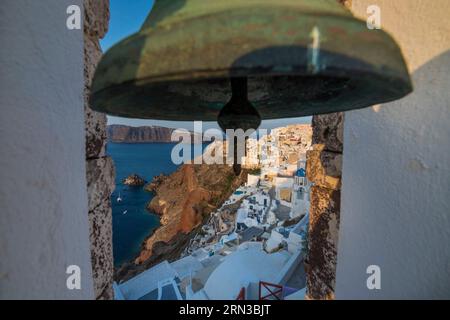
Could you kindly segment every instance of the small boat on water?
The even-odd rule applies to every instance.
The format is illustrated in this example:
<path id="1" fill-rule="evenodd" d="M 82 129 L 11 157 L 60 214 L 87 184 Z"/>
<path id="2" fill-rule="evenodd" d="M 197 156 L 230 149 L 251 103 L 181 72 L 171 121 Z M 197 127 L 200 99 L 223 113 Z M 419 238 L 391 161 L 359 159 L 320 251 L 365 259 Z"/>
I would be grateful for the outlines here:
<path id="1" fill-rule="evenodd" d="M 123 215 L 127 214 L 128 210 L 124 210 L 126 211 L 123 211 Z"/>
<path id="2" fill-rule="evenodd" d="M 119 191 L 119 195 L 116 201 L 118 202 L 122 202 L 122 199 Z"/>

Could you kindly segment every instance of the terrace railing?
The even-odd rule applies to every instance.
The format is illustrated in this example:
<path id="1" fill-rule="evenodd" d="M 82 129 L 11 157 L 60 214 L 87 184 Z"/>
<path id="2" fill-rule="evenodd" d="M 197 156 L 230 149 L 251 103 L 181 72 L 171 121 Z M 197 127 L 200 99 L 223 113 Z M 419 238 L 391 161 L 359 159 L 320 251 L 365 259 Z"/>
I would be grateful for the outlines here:
<path id="1" fill-rule="evenodd" d="M 283 300 L 283 286 L 266 282 L 260 280 L 259 285 L 259 300 Z"/>

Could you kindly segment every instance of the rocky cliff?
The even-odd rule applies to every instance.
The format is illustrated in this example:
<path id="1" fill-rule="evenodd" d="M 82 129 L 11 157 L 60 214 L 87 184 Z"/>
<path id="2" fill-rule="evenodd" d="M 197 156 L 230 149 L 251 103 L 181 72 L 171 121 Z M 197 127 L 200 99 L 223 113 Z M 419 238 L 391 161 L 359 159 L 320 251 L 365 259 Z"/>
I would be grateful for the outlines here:
<path id="1" fill-rule="evenodd" d="M 157 194 L 148 205 L 149 210 L 161 216 L 161 226 L 150 236 L 143 243 L 141 252 L 134 262 L 124 266 L 116 274 L 116 279 L 124 280 L 164 260 L 171 261 L 177 259 L 195 233 L 211 213 L 225 201 L 237 187 L 245 182 L 247 173 L 244 169 L 240 176 L 236 177 L 231 167 L 226 165 L 206 165 L 183 165 L 174 173 L 166 177 L 158 177 L 158 183 L 153 184 L 152 190 Z"/>

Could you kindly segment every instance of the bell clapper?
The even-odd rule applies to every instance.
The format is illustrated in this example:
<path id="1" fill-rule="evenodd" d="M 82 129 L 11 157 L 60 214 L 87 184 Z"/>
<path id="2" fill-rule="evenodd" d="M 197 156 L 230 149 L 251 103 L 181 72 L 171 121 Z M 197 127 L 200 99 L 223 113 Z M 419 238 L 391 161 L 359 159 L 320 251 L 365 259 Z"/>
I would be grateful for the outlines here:
<path id="1" fill-rule="evenodd" d="M 256 130 L 259 126 L 261 122 L 261 118 L 258 112 L 248 99 L 248 94 L 247 77 L 232 77 L 230 79 L 232 94 L 230 101 L 223 107 L 218 116 L 218 124 L 225 133 L 227 129 L 233 129 L 234 131 L 241 129 L 245 132 L 250 129 Z M 238 163 L 238 140 L 236 134 L 234 134 L 233 153 L 233 169 L 236 176 L 238 176 L 241 172 L 241 164 Z M 246 142 L 248 137 L 245 137 L 244 154 L 246 153 Z"/>

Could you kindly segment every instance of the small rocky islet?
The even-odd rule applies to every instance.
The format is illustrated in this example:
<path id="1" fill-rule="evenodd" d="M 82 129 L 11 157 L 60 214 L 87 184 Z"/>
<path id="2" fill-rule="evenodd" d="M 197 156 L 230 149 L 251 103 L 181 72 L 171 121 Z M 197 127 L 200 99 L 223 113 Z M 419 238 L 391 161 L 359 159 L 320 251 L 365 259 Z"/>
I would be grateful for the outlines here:
<path id="1" fill-rule="evenodd" d="M 124 179 L 122 181 L 123 184 L 129 186 L 144 186 L 147 182 L 145 179 L 136 174 L 133 174 Z"/>

